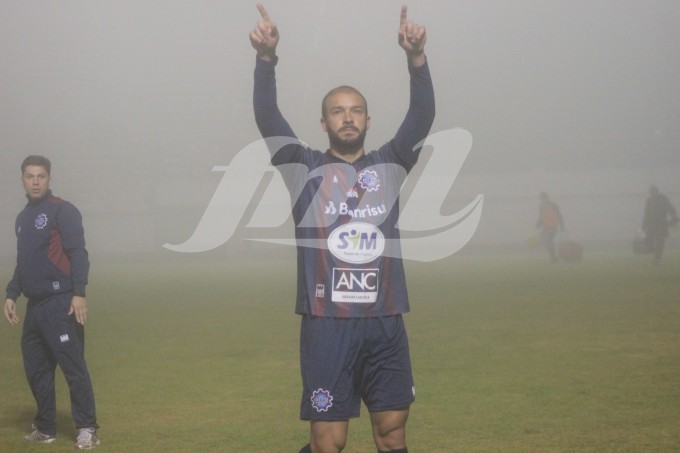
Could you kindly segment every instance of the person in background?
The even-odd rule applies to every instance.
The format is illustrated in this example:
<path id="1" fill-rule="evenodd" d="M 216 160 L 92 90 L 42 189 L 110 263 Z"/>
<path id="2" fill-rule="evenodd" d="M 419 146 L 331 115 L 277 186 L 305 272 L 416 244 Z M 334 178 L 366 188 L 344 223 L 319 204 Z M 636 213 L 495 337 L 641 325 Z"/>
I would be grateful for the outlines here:
<path id="1" fill-rule="evenodd" d="M 27 441 L 51 443 L 56 440 L 56 415 L 55 370 L 59 364 L 70 390 L 71 412 L 78 432 L 75 446 L 80 449 L 89 449 L 99 445 L 93 388 L 84 355 L 84 327 L 87 317 L 86 289 L 90 264 L 85 246 L 84 232 L 81 215 L 74 205 L 53 195 L 50 189 L 51 162 L 46 157 L 31 155 L 24 160 L 21 167 L 22 179 L 28 202 L 16 219 L 17 251 L 17 262 L 13 276 L 7 287 L 4 314 L 11 326 L 20 322 L 16 308 L 16 301 L 22 293 L 28 298 L 21 342 L 21 346 L 26 376 L 37 405 L 37 412 L 32 424 L 32 433 L 24 437 Z"/>
<path id="2" fill-rule="evenodd" d="M 546 192 L 541 192 L 539 196 L 539 216 L 536 227 L 541 229 L 542 241 L 548 252 L 551 262 L 557 262 L 558 260 L 555 248 L 555 239 L 558 229 L 564 230 L 563 219 L 559 208 L 557 204 L 550 200 Z"/>
<path id="3" fill-rule="evenodd" d="M 669 226 L 677 224 L 678 220 L 676 210 L 665 195 L 660 193 L 656 186 L 650 186 L 649 195 L 645 203 L 642 227 L 645 237 L 646 246 L 653 254 L 653 265 L 658 265 L 661 259 L 666 239 L 669 233 Z"/>

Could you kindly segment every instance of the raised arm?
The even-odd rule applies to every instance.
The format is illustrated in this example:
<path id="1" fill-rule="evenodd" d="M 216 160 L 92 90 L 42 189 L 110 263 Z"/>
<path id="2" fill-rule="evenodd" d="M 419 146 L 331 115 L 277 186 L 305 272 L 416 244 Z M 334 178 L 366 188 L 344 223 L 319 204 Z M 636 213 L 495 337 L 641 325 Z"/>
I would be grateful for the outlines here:
<path id="1" fill-rule="evenodd" d="M 414 23 L 407 18 L 407 6 L 403 5 L 401 9 L 400 21 L 400 25 L 398 33 L 398 39 L 399 45 L 405 50 L 410 65 L 416 67 L 422 66 L 426 61 L 424 52 L 424 48 L 426 41 L 426 31 L 425 27 Z"/>
<path id="2" fill-rule="evenodd" d="M 432 82 L 424 50 L 426 39 L 426 28 L 407 19 L 407 7 L 402 5 L 398 35 L 399 45 L 403 48 L 407 55 L 410 78 L 410 99 L 408 111 L 398 131 L 391 143 L 391 147 L 401 158 L 404 164 L 408 167 L 414 165 L 417 160 L 420 149 L 414 151 L 414 147 L 427 136 L 434 120 L 435 112 L 435 102 Z"/>
<path id="3" fill-rule="evenodd" d="M 283 117 L 278 107 L 275 73 L 275 67 L 277 63 L 276 49 L 279 39 L 279 35 L 277 27 L 262 4 L 256 4 L 261 17 L 249 35 L 251 44 L 256 51 L 257 55 L 254 80 L 253 105 L 256 123 L 261 134 L 265 138 L 275 136 L 294 136 L 293 131 Z"/>
<path id="4" fill-rule="evenodd" d="M 275 59 L 276 49 L 279 39 L 279 35 L 277 27 L 270 17 L 263 5 L 258 2 L 257 7 L 260 13 L 261 18 L 251 32 L 250 37 L 251 44 L 256 51 L 258 58 L 268 61 L 272 61 Z"/>
<path id="5" fill-rule="evenodd" d="M 279 39 L 278 29 L 262 4 L 257 5 L 261 18 L 250 34 L 250 41 L 257 54 L 254 77 L 253 105 L 256 123 L 263 138 L 276 137 L 296 137 L 294 132 L 279 110 L 277 99 L 277 91 L 275 75 L 275 68 L 278 61 L 276 54 L 276 49 Z M 272 158 L 272 162 L 276 165 L 302 161 L 299 153 L 304 147 L 299 145 L 289 145 L 282 148 L 273 147 L 269 148 Z"/>

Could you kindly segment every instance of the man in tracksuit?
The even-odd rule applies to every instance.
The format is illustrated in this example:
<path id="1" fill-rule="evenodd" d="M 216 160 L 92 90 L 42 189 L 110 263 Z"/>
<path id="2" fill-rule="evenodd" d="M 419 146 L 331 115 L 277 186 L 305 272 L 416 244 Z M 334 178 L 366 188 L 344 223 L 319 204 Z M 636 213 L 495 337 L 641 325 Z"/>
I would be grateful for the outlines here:
<path id="1" fill-rule="evenodd" d="M 13 277 L 6 289 L 7 298 L 4 307 L 5 317 L 12 326 L 20 322 L 16 310 L 16 299 L 23 293 L 28 299 L 21 343 L 26 376 L 37 404 L 37 413 L 33 421 L 33 432 L 25 437 L 29 441 L 50 443 L 56 440 L 55 368 L 58 364 L 63 372 L 70 390 L 72 415 L 78 432 L 76 446 L 81 449 L 93 448 L 98 444 L 94 394 L 84 355 L 84 325 L 87 315 L 85 288 L 88 282 L 89 262 L 86 249 L 81 215 L 75 206 L 53 195 L 49 189 L 51 164 L 44 156 L 28 156 L 22 164 L 22 182 L 29 202 L 16 219 L 15 231 L 17 238 L 17 261 Z"/>

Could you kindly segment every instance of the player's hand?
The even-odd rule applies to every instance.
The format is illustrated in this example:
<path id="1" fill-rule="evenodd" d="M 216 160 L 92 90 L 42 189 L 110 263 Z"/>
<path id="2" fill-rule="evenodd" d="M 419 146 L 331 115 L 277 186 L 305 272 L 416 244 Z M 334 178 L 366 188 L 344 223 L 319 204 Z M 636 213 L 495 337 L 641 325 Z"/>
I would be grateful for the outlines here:
<path id="1" fill-rule="evenodd" d="M 249 35 L 251 44 L 256 51 L 259 58 L 269 61 L 273 59 L 279 39 L 279 34 L 276 24 L 272 21 L 263 5 L 258 2 L 257 7 L 260 13 L 261 18 Z"/>
<path id="2" fill-rule="evenodd" d="M 424 48 L 426 41 L 426 31 L 425 27 L 414 23 L 407 18 L 407 6 L 403 5 L 401 9 L 400 21 L 400 25 L 398 33 L 398 40 L 399 44 L 406 52 L 411 62 L 416 66 L 424 63 Z"/>
<path id="3" fill-rule="evenodd" d="M 8 298 L 5 302 L 4 307 L 4 314 L 6 318 L 10 325 L 15 325 L 20 321 L 16 313 L 16 302 L 13 300 Z"/>
<path id="4" fill-rule="evenodd" d="M 74 314 L 78 323 L 84 325 L 87 319 L 87 311 L 88 311 L 86 299 L 80 296 L 73 296 L 70 309 L 68 313 L 69 315 Z"/>

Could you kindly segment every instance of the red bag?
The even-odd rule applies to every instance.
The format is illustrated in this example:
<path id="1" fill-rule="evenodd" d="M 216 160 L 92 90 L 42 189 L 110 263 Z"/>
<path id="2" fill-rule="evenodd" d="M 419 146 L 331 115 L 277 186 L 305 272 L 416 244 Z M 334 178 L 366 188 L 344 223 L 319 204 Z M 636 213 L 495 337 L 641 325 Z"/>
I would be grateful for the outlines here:
<path id="1" fill-rule="evenodd" d="M 563 261 L 570 262 L 577 262 L 582 260 L 583 254 L 583 246 L 575 241 L 568 240 L 560 241 L 558 249 L 559 256 Z"/>

